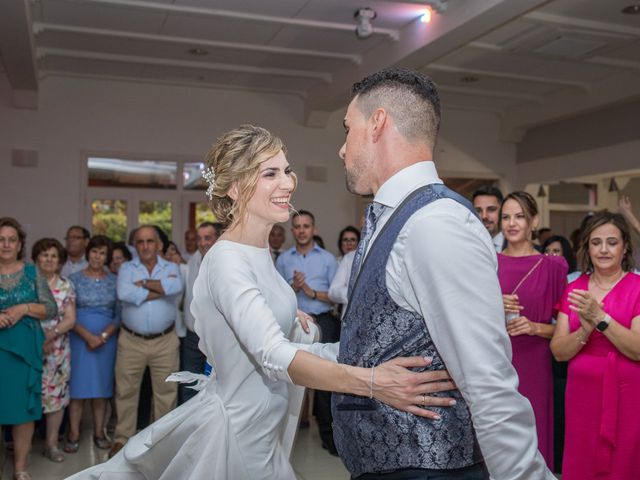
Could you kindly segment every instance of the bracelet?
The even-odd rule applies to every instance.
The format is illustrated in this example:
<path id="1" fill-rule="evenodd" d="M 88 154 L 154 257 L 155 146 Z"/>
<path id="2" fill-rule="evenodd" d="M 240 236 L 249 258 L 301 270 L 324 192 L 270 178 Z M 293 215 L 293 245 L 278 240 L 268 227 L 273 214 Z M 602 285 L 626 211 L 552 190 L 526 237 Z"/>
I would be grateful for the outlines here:
<path id="1" fill-rule="evenodd" d="M 108 341 L 109 337 L 108 333 L 104 331 L 100 334 L 100 335 L 103 342 L 106 343 Z"/>
<path id="2" fill-rule="evenodd" d="M 373 391 L 374 377 L 374 373 L 375 367 L 374 365 L 371 369 L 370 389 L 369 394 L 369 398 L 372 399 L 373 399 Z"/>
<path id="3" fill-rule="evenodd" d="M 584 330 L 583 327 L 579 327 L 581 328 L 577 331 L 577 337 L 581 345 L 586 345 L 588 341 L 588 336 L 586 337 L 581 336 L 580 334 L 580 330 Z"/>
<path id="4" fill-rule="evenodd" d="M 31 312 L 31 308 L 29 303 L 26 303 L 27 310 L 27 314 L 28 316 Z"/>
<path id="5" fill-rule="evenodd" d="M 317 299 L 317 292 L 316 290 L 312 290 L 313 294 L 312 299 L 315 299 L 313 300 Z"/>

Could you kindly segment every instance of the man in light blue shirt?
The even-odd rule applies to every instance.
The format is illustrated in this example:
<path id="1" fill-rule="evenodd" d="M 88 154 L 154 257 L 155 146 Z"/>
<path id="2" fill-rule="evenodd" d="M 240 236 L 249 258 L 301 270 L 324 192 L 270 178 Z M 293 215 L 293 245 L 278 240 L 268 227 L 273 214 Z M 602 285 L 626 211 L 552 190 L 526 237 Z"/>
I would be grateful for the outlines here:
<path id="1" fill-rule="evenodd" d="M 179 369 L 179 341 L 174 329 L 176 317 L 176 299 L 183 289 L 178 265 L 165 260 L 158 255 L 162 243 L 154 226 L 144 225 L 135 230 L 134 244 L 139 257 L 123 264 L 119 270 L 117 287 L 118 297 L 122 303 L 121 326 L 122 330 L 119 337 L 115 371 L 116 383 L 116 406 L 118 413 L 118 420 L 115 432 L 115 442 L 109 456 L 115 455 L 136 431 L 136 419 L 141 382 L 146 367 L 150 369 L 154 399 L 154 419 L 158 419 L 175 407 L 177 395 L 177 384 L 165 381 L 166 377 Z"/>
<path id="2" fill-rule="evenodd" d="M 328 291 L 337 269 L 337 261 L 332 254 L 318 246 L 313 239 L 315 231 L 315 219 L 312 213 L 301 209 L 292 216 L 292 233 L 295 240 L 295 246 L 277 256 L 276 269 L 292 287 L 296 293 L 298 302 L 298 308 L 311 315 L 315 318 L 321 332 L 321 342 L 326 343 L 338 342 L 340 333 L 340 322 L 332 313 L 332 303 L 328 296 Z M 315 391 L 314 411 L 318 424 L 323 448 L 328 449 L 333 455 L 337 455 L 333 440 L 331 408 L 331 393 Z"/>

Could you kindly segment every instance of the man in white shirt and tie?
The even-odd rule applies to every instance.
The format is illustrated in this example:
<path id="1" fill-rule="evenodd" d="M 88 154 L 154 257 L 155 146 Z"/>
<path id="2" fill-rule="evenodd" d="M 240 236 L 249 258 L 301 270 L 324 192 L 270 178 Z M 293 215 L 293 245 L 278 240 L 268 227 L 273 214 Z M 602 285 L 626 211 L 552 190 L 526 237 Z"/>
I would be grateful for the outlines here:
<path id="1" fill-rule="evenodd" d="M 186 265 L 185 288 L 183 312 L 184 325 L 186 329 L 186 335 L 181 341 L 180 352 L 181 370 L 200 374 L 204 372 L 206 357 L 198 348 L 199 339 L 194 330 L 195 320 L 190 309 L 190 305 L 193 298 L 193 287 L 199 271 L 200 266 L 205 255 L 218 239 L 222 232 L 222 224 L 205 221 L 200 224 L 196 231 L 197 250 L 193 254 Z M 198 392 L 188 387 L 192 384 L 179 384 L 179 405 L 193 397 Z"/>
<path id="2" fill-rule="evenodd" d="M 511 345 L 505 329 L 502 297 L 496 273 L 497 261 L 493 242 L 468 201 L 445 187 L 438 177 L 432 157 L 440 122 L 440 103 L 435 84 L 423 74 L 404 69 L 388 69 L 369 76 L 354 85 L 353 96 L 344 119 L 346 140 L 339 152 L 345 166 L 347 187 L 354 194 L 374 196 L 356 255 L 349 284 L 349 305 L 343 318 L 338 361 L 350 365 L 373 367 L 388 359 L 403 356 L 421 355 L 433 359 L 428 371 L 447 371 L 459 389 L 434 395 L 420 393 L 415 403 L 436 413 L 432 418 L 409 416 L 369 398 L 333 393 L 333 423 L 336 448 L 354 479 L 389 480 L 412 478 L 435 478 L 465 480 L 554 480 L 538 450 L 534 414 L 528 401 L 517 392 L 518 377 L 511 363 Z"/>

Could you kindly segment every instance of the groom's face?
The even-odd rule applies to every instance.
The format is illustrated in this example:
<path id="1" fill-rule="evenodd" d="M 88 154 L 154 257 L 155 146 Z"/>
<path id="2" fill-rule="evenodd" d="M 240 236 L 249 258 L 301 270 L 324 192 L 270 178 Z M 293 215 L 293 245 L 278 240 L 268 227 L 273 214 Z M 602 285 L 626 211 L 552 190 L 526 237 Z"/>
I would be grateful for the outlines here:
<path id="1" fill-rule="evenodd" d="M 345 142 L 339 152 L 339 156 L 344 162 L 347 188 L 350 192 L 361 195 L 367 195 L 372 193 L 372 185 L 371 178 L 374 174 L 372 167 L 373 159 L 369 151 L 368 132 L 368 120 L 365 116 L 359 109 L 357 105 L 358 97 L 356 97 L 350 103 L 343 122 L 346 136 Z"/>

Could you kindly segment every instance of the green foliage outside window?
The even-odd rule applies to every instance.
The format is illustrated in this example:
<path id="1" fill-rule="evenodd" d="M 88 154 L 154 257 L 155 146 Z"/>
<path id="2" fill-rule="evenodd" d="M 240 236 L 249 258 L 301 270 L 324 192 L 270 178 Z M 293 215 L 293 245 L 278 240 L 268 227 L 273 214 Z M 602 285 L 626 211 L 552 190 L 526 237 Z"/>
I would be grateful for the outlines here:
<path id="1" fill-rule="evenodd" d="M 92 204 L 92 234 L 95 235 L 99 234 L 108 236 L 112 241 L 126 241 L 127 231 L 126 201 L 118 200 L 95 200 Z"/>
<path id="2" fill-rule="evenodd" d="M 203 202 L 196 205 L 196 219 L 195 223 L 196 227 L 205 221 L 216 222 L 217 220 L 211 209 L 208 204 Z"/>
<path id="3" fill-rule="evenodd" d="M 171 202 L 165 201 L 140 201 L 139 220 L 139 225 L 148 224 L 159 226 L 167 234 L 169 238 L 172 238 L 172 207 Z"/>

